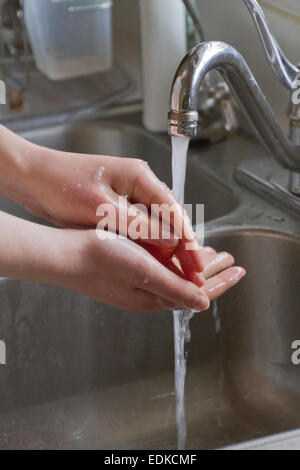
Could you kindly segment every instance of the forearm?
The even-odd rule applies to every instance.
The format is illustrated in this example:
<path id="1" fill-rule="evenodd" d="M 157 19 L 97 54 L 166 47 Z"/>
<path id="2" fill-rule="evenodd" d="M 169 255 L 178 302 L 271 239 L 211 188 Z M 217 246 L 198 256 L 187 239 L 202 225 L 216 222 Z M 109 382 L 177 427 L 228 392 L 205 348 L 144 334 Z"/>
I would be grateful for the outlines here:
<path id="1" fill-rule="evenodd" d="M 21 204 L 26 206 L 31 200 L 31 190 L 32 182 L 30 177 L 32 170 L 33 163 L 32 162 L 35 151 L 35 147 L 34 145 L 18 136 L 4 127 L 0 125 L 0 195 L 16 201 Z"/>
<path id="2" fill-rule="evenodd" d="M 1 229 L 0 246 L 0 277 L 5 277 L 23 280 L 36 281 L 54 284 L 60 284 L 63 280 L 64 275 L 67 275 L 72 268 L 72 260 L 76 255 L 76 248 L 69 239 L 68 234 L 68 230 L 57 229 L 43 226 L 26 221 L 7 214 L 0 211 L 0 225 Z M 66 255 L 70 261 L 69 265 L 66 265 L 65 260 Z"/>

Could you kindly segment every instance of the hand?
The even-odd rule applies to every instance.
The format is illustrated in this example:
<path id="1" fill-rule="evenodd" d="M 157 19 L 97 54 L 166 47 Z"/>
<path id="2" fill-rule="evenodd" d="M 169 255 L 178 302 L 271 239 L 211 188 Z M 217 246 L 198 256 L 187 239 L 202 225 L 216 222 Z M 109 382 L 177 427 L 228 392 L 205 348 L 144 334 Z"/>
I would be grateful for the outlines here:
<path id="1" fill-rule="evenodd" d="M 205 283 L 203 287 L 203 290 L 208 297 L 210 302 L 220 296 L 236 284 L 246 275 L 246 271 L 244 268 L 236 266 L 232 267 L 234 263 L 234 259 L 232 255 L 226 252 L 217 253 L 212 247 L 204 247 L 202 250 L 202 257 L 204 265 L 204 269 L 203 274 L 205 279 Z"/>
<path id="2" fill-rule="evenodd" d="M 219 297 L 235 285 L 246 275 L 246 271 L 244 268 L 237 266 L 233 266 L 235 261 L 232 255 L 226 252 L 221 252 L 217 253 L 213 248 L 205 246 L 201 250 L 201 255 L 204 266 L 204 269 L 202 273 L 194 273 L 193 278 L 193 283 L 201 288 L 201 292 L 205 294 L 210 302 Z M 179 277 L 186 279 L 185 275 L 175 255 L 171 258 L 168 254 L 163 252 L 155 247 L 150 247 L 144 244 L 145 249 L 162 264 Z M 209 306 L 208 307 L 200 310 L 207 310 Z M 189 309 L 189 306 L 183 309 Z"/>
<path id="3" fill-rule="evenodd" d="M 0 212 L 0 222 L 2 229 L 0 241 L 0 276 L 24 280 L 44 282 L 73 290 L 110 305 L 127 310 L 150 311 L 169 309 L 194 309 L 199 311 L 206 310 L 209 306 L 209 301 L 224 292 L 238 282 L 245 272 L 242 268 L 231 268 L 234 260 L 228 253 L 218 254 L 213 250 L 207 248 L 202 250 L 205 267 L 204 274 L 207 279 L 203 288 L 187 280 L 182 272 L 169 258 L 166 267 L 155 255 L 133 241 L 123 238 L 99 240 L 95 229 L 89 230 L 59 229 L 35 224 Z M 158 256 L 162 256 L 158 248 L 144 245 L 157 252 Z"/>
<path id="4" fill-rule="evenodd" d="M 245 274 L 245 269 L 238 267 L 231 267 L 235 261 L 229 253 L 216 253 L 212 248 L 203 248 L 202 254 L 205 265 L 204 273 L 206 280 L 203 289 L 184 278 L 184 274 L 175 266 L 165 266 L 144 248 L 128 239 L 113 239 L 99 240 L 94 230 L 82 231 L 72 231 L 68 230 L 63 232 L 69 232 L 65 242 L 69 244 L 73 241 L 83 248 L 73 251 L 80 254 L 73 257 L 72 270 L 65 276 L 56 276 L 56 280 L 60 279 L 59 284 L 105 303 L 124 310 L 134 310 L 146 312 L 161 310 L 193 309 L 203 311 L 209 309 L 209 301 L 214 299 L 236 284 Z"/>
<path id="5" fill-rule="evenodd" d="M 149 232 L 152 225 L 158 224 L 160 231 L 165 230 L 159 219 L 151 216 L 151 223 L 148 212 L 140 213 L 141 226 L 148 227 L 149 238 L 143 238 L 144 243 L 155 246 L 167 252 L 171 255 L 176 253 L 186 277 L 193 281 L 194 272 L 201 272 L 203 268 L 199 247 L 189 220 L 179 203 L 175 199 L 172 193 L 153 173 L 146 162 L 138 159 L 91 155 L 74 154 L 52 150 L 26 143 L 31 146 L 31 176 L 29 180 L 31 197 L 27 202 L 27 208 L 35 214 L 48 220 L 56 225 L 64 227 L 88 228 L 95 227 L 100 219 L 97 215 L 97 209 L 100 204 L 111 204 L 115 209 L 117 217 L 116 231 L 126 236 L 121 229 L 118 223 L 119 214 L 123 216 L 133 209 L 132 203 L 142 204 L 149 209 L 151 204 L 166 204 L 174 208 L 174 220 L 171 228 L 174 232 L 174 225 L 183 227 L 184 237 L 179 241 L 172 237 L 166 240 L 162 236 L 158 239 L 152 239 Z M 124 200 L 120 203 L 119 196 L 128 196 L 128 201 Z M 128 215 L 128 225 L 136 216 Z M 195 249 L 185 250 L 188 242 Z"/>

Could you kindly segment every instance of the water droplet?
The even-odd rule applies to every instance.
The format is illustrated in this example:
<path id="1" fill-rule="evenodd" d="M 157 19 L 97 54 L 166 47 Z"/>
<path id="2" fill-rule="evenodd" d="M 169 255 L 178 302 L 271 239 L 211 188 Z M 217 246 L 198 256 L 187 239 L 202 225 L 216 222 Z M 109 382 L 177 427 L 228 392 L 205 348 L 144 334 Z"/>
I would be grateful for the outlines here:
<path id="1" fill-rule="evenodd" d="M 104 166 L 102 166 L 98 168 L 95 173 L 94 177 L 94 181 L 97 182 L 101 180 L 104 170 L 105 169 Z"/>

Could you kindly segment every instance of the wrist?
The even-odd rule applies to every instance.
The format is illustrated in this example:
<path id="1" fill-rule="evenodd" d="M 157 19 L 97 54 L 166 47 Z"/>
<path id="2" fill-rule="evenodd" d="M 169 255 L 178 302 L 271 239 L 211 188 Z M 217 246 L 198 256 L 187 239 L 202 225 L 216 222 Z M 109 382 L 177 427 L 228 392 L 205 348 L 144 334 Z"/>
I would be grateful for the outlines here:
<path id="1" fill-rule="evenodd" d="M 44 271 L 45 282 L 66 288 L 73 289 L 77 282 L 79 277 L 81 280 L 84 275 L 84 267 L 86 263 L 86 259 L 88 243 L 88 231 L 84 230 L 50 228 L 55 232 L 55 236 L 53 237 L 48 245 L 49 251 L 47 255 L 47 267 Z"/>
<path id="2" fill-rule="evenodd" d="M 10 131 L 3 126 L 0 125 L 0 195 L 11 199 L 23 205 L 26 205 L 26 201 L 31 198 L 30 186 L 29 182 L 32 165 L 32 150 L 33 144 L 23 139 Z"/>
<path id="3" fill-rule="evenodd" d="M 74 280 L 81 271 L 84 264 L 87 243 L 87 231 L 63 229 L 54 228 L 40 225 L 0 212 L 1 237 L 0 240 L 0 276 L 5 277 L 36 282 L 48 283 L 64 287 L 72 287 Z"/>

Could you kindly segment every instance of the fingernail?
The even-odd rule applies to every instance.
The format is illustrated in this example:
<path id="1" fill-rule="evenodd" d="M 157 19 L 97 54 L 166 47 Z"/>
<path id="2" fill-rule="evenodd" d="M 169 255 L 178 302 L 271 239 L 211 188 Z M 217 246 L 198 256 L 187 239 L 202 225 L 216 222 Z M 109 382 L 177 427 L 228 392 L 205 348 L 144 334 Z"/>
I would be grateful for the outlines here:
<path id="1" fill-rule="evenodd" d="M 245 269 L 244 269 L 240 267 L 235 267 L 237 268 L 233 268 L 232 276 L 230 277 L 229 281 L 233 282 L 237 282 L 241 280 L 245 275 L 246 273 Z"/>
<path id="2" fill-rule="evenodd" d="M 210 303 L 208 298 L 205 294 L 201 294 L 203 295 L 200 295 L 198 302 L 194 307 L 196 310 L 200 311 L 204 311 L 208 309 L 210 305 Z"/>

